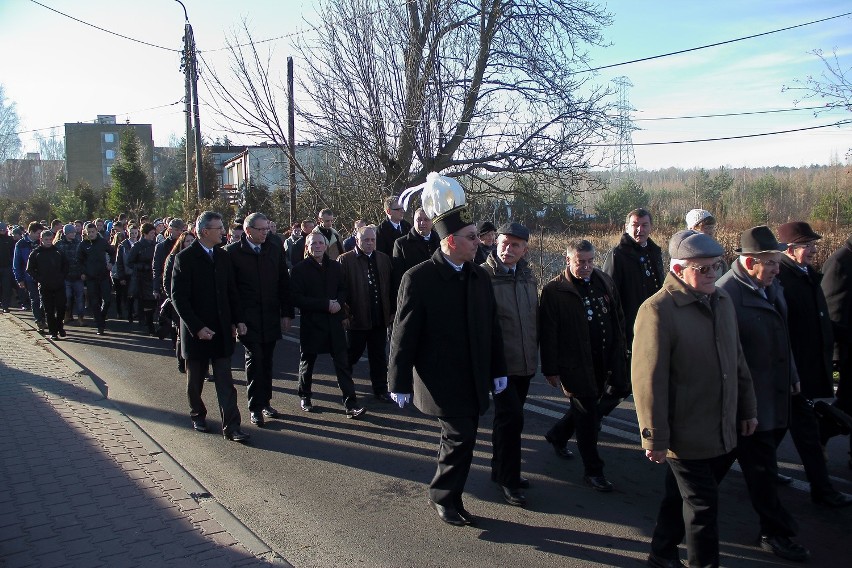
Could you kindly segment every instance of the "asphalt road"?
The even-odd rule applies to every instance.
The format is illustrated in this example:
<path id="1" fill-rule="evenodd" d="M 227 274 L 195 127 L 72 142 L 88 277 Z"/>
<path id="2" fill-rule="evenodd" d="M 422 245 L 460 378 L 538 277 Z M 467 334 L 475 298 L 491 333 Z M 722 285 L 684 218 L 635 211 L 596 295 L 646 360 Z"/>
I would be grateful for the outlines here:
<path id="1" fill-rule="evenodd" d="M 280 342 L 276 350 L 273 404 L 283 415 L 260 429 L 248 423 L 240 347 L 233 361 L 245 431 L 253 435 L 249 446 L 226 442 L 220 435 L 196 433 L 190 427 L 183 375 L 178 374 L 169 343 L 145 336 L 139 326 L 112 320 L 105 337 L 96 336 L 92 327 L 68 327 L 68 338 L 56 344 L 86 369 L 104 392 L 244 524 L 296 567 L 555 566 L 643 566 L 662 489 L 665 467 L 648 462 L 639 448 L 635 415 L 629 398 L 604 424 L 601 445 L 607 475 L 617 490 L 601 495 L 583 485 L 580 459 L 562 460 L 541 437 L 565 408 L 563 396 L 537 376 L 527 405 L 524 441 L 524 473 L 531 481 L 526 509 L 505 505 L 490 479 L 490 412 L 480 421 L 480 436 L 466 494 L 466 507 L 481 519 L 479 528 L 456 528 L 441 523 L 426 502 L 426 485 L 434 472 L 439 430 L 435 421 L 413 409 L 373 401 L 364 360 L 355 367 L 356 386 L 369 413 L 357 421 L 344 418 L 328 355 L 318 359 L 314 401 L 319 413 L 301 413 L 295 392 L 298 343 L 293 334 Z M 805 477 L 788 439 L 780 450 L 781 471 L 796 478 L 794 486 L 780 488 L 782 499 L 802 525 L 798 540 L 811 549 L 814 567 L 849 566 L 844 543 L 852 532 L 852 509 L 832 511 L 810 503 Z M 721 530 L 723 566 L 781 566 L 792 565 L 754 547 L 759 528 L 740 474 L 732 470 L 721 489 Z M 846 464 L 847 439 L 834 439 L 829 447 L 836 488 L 852 492 L 852 472 Z M 220 429 L 213 385 L 208 383 L 204 393 L 212 433 Z"/>

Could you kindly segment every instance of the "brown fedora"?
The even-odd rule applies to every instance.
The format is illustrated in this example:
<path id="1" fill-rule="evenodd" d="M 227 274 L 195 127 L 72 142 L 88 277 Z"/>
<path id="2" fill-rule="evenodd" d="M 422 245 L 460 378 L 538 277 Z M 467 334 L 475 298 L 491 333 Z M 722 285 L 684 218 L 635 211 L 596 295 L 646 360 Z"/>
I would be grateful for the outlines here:
<path id="1" fill-rule="evenodd" d="M 741 234 L 740 241 L 740 248 L 734 250 L 739 254 L 757 254 L 783 251 L 787 249 L 786 244 L 779 243 L 770 229 L 766 226 L 756 226 L 745 231 Z"/>
<path id="2" fill-rule="evenodd" d="M 803 221 L 796 221 L 783 224 L 778 227 L 779 237 L 788 244 L 799 244 L 806 243 L 821 239 L 822 236 L 814 232 L 808 223 Z"/>

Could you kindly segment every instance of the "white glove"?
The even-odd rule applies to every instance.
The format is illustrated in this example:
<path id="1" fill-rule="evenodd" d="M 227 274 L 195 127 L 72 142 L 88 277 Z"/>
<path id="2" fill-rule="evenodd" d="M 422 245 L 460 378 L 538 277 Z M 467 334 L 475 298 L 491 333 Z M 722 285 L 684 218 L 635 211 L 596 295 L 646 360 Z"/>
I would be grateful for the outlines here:
<path id="1" fill-rule="evenodd" d="M 507 388 L 508 382 L 507 377 L 500 377 L 494 379 L 494 395 L 499 394 Z"/>
<path id="2" fill-rule="evenodd" d="M 395 393 L 391 391 L 390 396 L 393 401 L 398 404 L 400 408 L 404 408 L 404 407 L 411 399 L 411 394 Z"/>

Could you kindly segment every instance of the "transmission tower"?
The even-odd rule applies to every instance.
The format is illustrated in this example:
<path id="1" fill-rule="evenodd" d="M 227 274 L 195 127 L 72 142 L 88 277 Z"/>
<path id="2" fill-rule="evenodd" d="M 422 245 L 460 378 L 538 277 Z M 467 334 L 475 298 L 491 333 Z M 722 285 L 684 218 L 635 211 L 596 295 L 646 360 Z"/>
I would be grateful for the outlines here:
<path id="1" fill-rule="evenodd" d="M 635 155 L 632 140 L 632 131 L 639 129 L 631 122 L 631 112 L 635 110 L 630 106 L 628 90 L 633 85 L 627 76 L 620 76 L 611 80 L 618 88 L 618 100 L 617 107 L 618 115 L 616 121 L 618 139 L 613 152 L 613 158 L 610 172 L 611 184 L 615 186 L 619 185 L 622 181 L 634 179 L 637 168 Z"/>

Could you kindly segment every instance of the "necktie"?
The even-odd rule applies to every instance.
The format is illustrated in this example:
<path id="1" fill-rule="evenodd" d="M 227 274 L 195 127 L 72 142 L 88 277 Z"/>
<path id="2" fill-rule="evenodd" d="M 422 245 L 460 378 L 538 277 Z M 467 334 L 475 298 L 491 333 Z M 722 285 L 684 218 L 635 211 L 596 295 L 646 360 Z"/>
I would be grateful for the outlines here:
<path id="1" fill-rule="evenodd" d="M 257 245 L 254 245 L 254 251 L 259 255 L 261 251 L 261 247 Z"/>
<path id="2" fill-rule="evenodd" d="M 214 253 L 213 249 L 210 249 L 208 253 L 212 261 L 214 258 Z"/>

